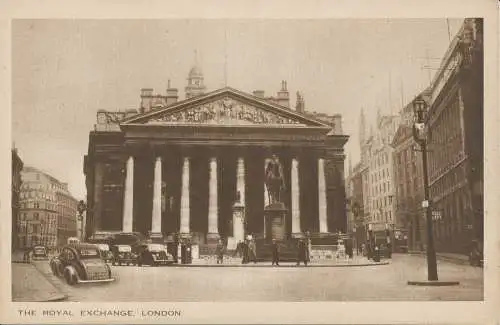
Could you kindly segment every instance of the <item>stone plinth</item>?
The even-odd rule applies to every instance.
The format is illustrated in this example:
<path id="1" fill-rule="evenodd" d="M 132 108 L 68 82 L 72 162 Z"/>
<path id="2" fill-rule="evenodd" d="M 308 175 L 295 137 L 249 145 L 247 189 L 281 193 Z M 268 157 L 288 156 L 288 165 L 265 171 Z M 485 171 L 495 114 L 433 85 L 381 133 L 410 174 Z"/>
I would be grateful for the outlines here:
<path id="1" fill-rule="evenodd" d="M 280 241 L 286 240 L 286 218 L 287 210 L 284 204 L 280 202 L 276 202 L 265 207 L 264 211 L 265 225 L 265 237 L 266 241 L 270 241 L 273 239 Z"/>
<path id="2" fill-rule="evenodd" d="M 149 232 L 148 237 L 148 239 L 150 239 L 152 243 L 164 243 L 164 237 L 162 233 L 156 232 Z"/>

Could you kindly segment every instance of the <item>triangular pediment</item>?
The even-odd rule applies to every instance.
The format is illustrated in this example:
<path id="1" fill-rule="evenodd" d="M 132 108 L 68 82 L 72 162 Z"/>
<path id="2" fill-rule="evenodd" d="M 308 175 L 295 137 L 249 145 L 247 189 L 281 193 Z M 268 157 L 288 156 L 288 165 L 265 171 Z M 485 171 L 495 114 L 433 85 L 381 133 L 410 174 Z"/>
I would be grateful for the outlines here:
<path id="1" fill-rule="evenodd" d="M 332 128 L 326 124 L 297 113 L 285 107 L 272 103 L 260 98 L 229 88 L 225 88 L 162 108 L 158 108 L 148 113 L 140 114 L 122 122 L 123 127 L 130 124 L 155 125 L 195 125 L 234 126 L 238 127 L 251 126 L 266 126 L 319 127 Z"/>

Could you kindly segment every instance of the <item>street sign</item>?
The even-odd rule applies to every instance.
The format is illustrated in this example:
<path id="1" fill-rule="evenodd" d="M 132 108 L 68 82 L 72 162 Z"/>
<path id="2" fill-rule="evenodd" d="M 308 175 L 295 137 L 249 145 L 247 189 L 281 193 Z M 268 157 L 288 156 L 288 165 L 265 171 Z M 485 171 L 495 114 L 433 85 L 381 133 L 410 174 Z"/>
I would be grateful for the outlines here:
<path id="1" fill-rule="evenodd" d="M 424 200 L 423 202 L 422 200 L 422 208 L 428 208 L 429 206 L 429 202 L 428 200 Z"/>

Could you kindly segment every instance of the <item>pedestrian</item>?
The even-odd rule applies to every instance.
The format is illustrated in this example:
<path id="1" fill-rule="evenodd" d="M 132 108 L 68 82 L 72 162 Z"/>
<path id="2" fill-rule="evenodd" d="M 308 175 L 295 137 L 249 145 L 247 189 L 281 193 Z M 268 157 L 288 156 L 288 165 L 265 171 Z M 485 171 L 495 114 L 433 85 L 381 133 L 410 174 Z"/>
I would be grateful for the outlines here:
<path id="1" fill-rule="evenodd" d="M 376 262 L 380 262 L 380 251 L 378 246 L 375 246 L 373 256 L 373 261 Z"/>
<path id="2" fill-rule="evenodd" d="M 222 240 L 220 239 L 219 238 L 216 248 L 217 264 L 223 264 L 224 248 L 225 248 Z"/>
<path id="3" fill-rule="evenodd" d="M 352 259 L 353 257 L 353 250 L 352 243 L 349 241 L 347 241 L 346 244 L 346 254 L 348 258 L 348 259 Z"/>
<path id="4" fill-rule="evenodd" d="M 249 254 L 248 239 L 245 239 L 245 241 L 241 243 L 242 253 L 242 264 L 247 264 L 249 259 Z"/>
<path id="5" fill-rule="evenodd" d="M 274 239 L 273 238 L 271 247 L 272 251 L 272 265 L 280 266 L 279 265 L 279 258 L 280 248 L 278 242 Z"/>
<path id="6" fill-rule="evenodd" d="M 256 244 L 254 239 L 252 238 L 251 237 L 248 244 L 249 248 L 248 250 L 249 254 L 249 261 L 253 261 L 255 265 L 257 261 L 256 252 Z"/>
<path id="7" fill-rule="evenodd" d="M 297 260 L 297 266 L 300 265 L 301 262 L 303 262 L 305 266 L 307 266 L 308 260 L 308 248 L 306 243 L 303 239 L 299 239 L 298 244 L 298 250 L 297 255 L 298 253 Z"/>

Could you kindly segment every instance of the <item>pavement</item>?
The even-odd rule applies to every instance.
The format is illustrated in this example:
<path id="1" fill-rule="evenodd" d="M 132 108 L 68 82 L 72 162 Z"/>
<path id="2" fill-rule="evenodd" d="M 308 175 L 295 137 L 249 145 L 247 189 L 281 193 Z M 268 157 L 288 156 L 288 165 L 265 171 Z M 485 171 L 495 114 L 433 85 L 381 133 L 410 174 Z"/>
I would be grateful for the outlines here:
<path id="1" fill-rule="evenodd" d="M 475 267 L 438 260 L 438 272 L 440 280 L 459 281 L 460 285 L 449 287 L 423 287 L 406 285 L 409 280 L 425 280 L 427 273 L 426 258 L 422 256 L 395 254 L 388 264 L 359 267 L 237 267 L 216 268 L 212 267 L 196 267 L 174 266 L 162 267 L 112 266 L 112 271 L 116 281 L 111 283 L 94 284 L 68 285 L 62 280 L 53 276 L 47 262 L 33 262 L 40 272 L 53 282 L 57 289 L 68 297 L 68 301 L 89 302 L 188 302 L 285 301 L 294 302 L 305 301 L 483 301 L 483 269 Z"/>
<path id="2" fill-rule="evenodd" d="M 27 263 L 12 263 L 12 300 L 16 302 L 40 302 L 61 301 L 67 299 L 67 295 L 63 293 L 52 284 L 33 264 Z"/>
<path id="3" fill-rule="evenodd" d="M 468 265 L 470 264 L 468 256 L 464 254 L 448 253 L 444 253 L 436 252 L 436 258 L 439 260 L 450 262 L 463 265 Z M 424 251 L 411 251 L 407 254 L 414 255 L 426 256 L 426 252 Z"/>
<path id="4" fill-rule="evenodd" d="M 254 263 L 242 264 L 240 257 L 225 256 L 222 264 L 218 264 L 215 256 L 205 256 L 198 259 L 193 260 L 191 264 L 178 265 L 184 267 L 273 267 L 272 262 L 268 261 Z M 366 266 L 385 265 L 390 262 L 387 260 L 382 260 L 379 262 L 374 262 L 362 256 L 355 256 L 351 259 L 342 258 L 334 259 L 312 259 L 307 265 L 311 267 L 355 267 Z M 280 267 L 296 267 L 296 262 L 280 262 Z"/>

